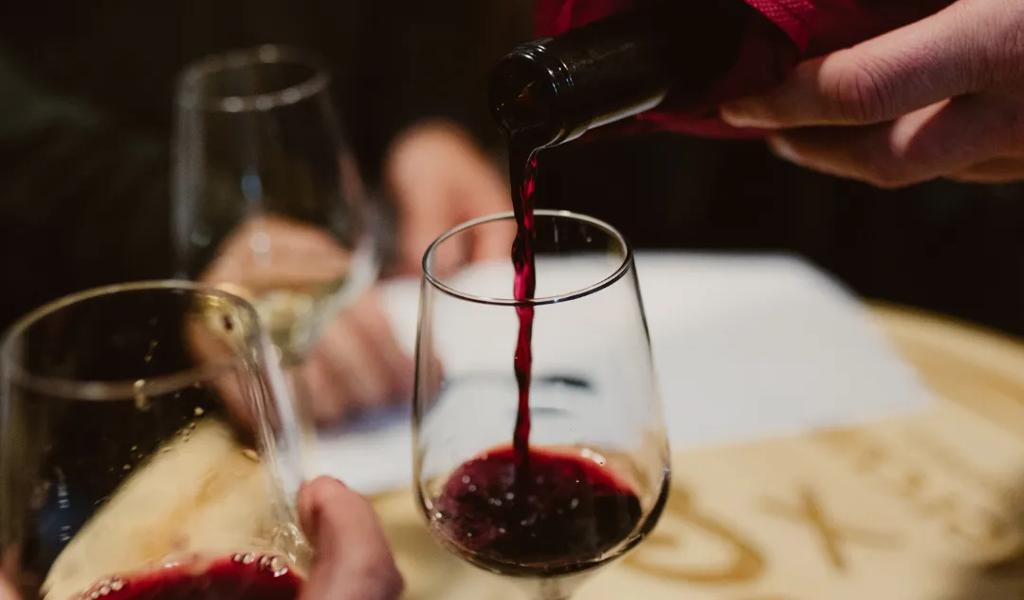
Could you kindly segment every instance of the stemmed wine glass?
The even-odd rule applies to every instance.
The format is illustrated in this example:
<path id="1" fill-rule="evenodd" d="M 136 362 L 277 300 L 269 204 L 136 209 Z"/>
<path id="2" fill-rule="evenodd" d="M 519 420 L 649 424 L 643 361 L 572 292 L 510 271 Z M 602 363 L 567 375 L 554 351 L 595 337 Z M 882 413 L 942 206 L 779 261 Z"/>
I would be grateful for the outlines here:
<path id="1" fill-rule="evenodd" d="M 0 569 L 25 598 L 126 600 L 139 598 L 260 599 L 286 600 L 297 596 L 312 553 L 295 520 L 294 497 L 303 475 L 301 418 L 286 398 L 277 361 L 251 306 L 233 294 L 184 282 L 155 282 L 112 286 L 80 293 L 42 307 L 12 326 L 0 350 Z"/>
<path id="2" fill-rule="evenodd" d="M 309 52 L 284 46 L 268 45 L 206 57 L 186 67 L 177 85 L 173 172 L 174 239 L 182 275 L 227 287 L 253 303 L 287 365 L 300 364 L 326 322 L 372 282 L 377 272 L 379 246 L 385 238 L 382 223 L 363 187 L 353 155 L 347 146 L 329 93 L 330 76 L 322 60 Z"/>
<path id="3" fill-rule="evenodd" d="M 478 567 L 517 579 L 534 597 L 549 600 L 569 597 L 581 579 L 638 544 L 657 522 L 669 490 L 669 455 L 646 326 L 631 250 L 619 232 L 597 219 L 566 212 L 537 211 L 535 215 L 536 290 L 533 299 L 512 300 L 513 267 L 510 261 L 468 263 L 451 272 L 438 272 L 438 255 L 456 254 L 471 236 L 503 236 L 510 239 L 515 226 L 511 212 L 470 221 L 441 236 L 426 252 L 421 298 L 414 411 L 414 469 L 416 492 L 433 535 L 448 549 Z M 531 421 L 527 455 L 518 454 L 511 444 L 517 417 L 517 381 L 512 362 L 517 338 L 517 308 L 534 310 L 529 416 Z"/>

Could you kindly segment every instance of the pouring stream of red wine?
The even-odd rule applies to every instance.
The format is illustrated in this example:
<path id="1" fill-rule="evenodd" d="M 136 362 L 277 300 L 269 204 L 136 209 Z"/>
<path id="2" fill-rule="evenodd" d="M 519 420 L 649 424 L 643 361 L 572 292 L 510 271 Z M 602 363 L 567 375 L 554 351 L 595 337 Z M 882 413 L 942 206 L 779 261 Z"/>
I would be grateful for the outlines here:
<path id="1" fill-rule="evenodd" d="M 512 249 L 512 258 L 514 269 L 514 298 L 518 301 L 532 300 L 535 292 L 535 261 L 533 244 L 534 228 L 533 198 L 536 190 L 536 178 L 537 156 L 536 150 L 516 143 L 515 134 L 510 134 L 510 150 L 512 193 L 517 230 Z M 524 475 L 529 467 L 529 440 L 531 425 L 529 400 L 531 381 L 532 359 L 532 338 L 534 307 L 528 304 L 521 304 L 516 307 L 519 326 L 514 358 L 514 368 L 518 389 L 518 402 L 513 444 L 517 469 Z"/>
<path id="2" fill-rule="evenodd" d="M 511 187 L 517 231 L 512 247 L 515 308 L 519 324 L 513 366 L 518 388 L 517 412 L 512 448 L 494 448 L 464 463 L 450 475 L 435 504 L 439 526 L 456 550 L 485 568 L 509 574 L 549 577 L 577 572 L 599 562 L 606 552 L 628 537 L 642 517 L 641 501 L 627 481 L 620 478 L 599 454 L 584 455 L 562 450 L 530 448 L 530 395 L 532 363 L 532 337 L 535 309 L 531 302 L 536 290 L 534 202 L 537 196 L 537 157 L 550 140 L 543 127 L 508 128 Z"/>
<path id="3" fill-rule="evenodd" d="M 519 326 L 514 357 L 514 369 L 518 390 L 517 415 L 513 438 L 513 448 L 518 481 L 528 481 L 530 454 L 529 440 L 531 428 L 530 397 L 532 362 L 532 335 L 535 308 L 529 302 L 535 297 L 536 277 L 534 247 L 535 237 L 534 204 L 537 191 L 537 160 L 539 151 L 549 145 L 553 139 L 549 126 L 542 88 L 537 88 L 533 81 L 520 87 L 514 84 L 510 100 L 496 104 L 496 113 L 508 140 L 510 166 L 509 170 L 512 201 L 517 230 L 511 253 L 514 270 L 513 296 L 517 303 L 516 310 Z"/>

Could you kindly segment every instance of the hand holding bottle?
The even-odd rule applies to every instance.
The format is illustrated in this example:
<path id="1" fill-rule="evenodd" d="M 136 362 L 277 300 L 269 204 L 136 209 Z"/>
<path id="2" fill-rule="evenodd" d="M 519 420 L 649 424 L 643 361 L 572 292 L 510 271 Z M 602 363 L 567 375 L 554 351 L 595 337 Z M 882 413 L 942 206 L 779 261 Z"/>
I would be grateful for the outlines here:
<path id="1" fill-rule="evenodd" d="M 798 164 L 824 172 L 864 181 L 883 187 L 897 187 L 940 177 L 985 183 L 1024 179 L 1024 20 L 1024 5 L 1015 0 L 960 0 L 939 13 L 857 45 L 800 64 L 782 85 L 763 95 L 726 104 L 722 109 L 723 119 L 735 126 L 773 129 L 769 143 L 779 155 Z"/>

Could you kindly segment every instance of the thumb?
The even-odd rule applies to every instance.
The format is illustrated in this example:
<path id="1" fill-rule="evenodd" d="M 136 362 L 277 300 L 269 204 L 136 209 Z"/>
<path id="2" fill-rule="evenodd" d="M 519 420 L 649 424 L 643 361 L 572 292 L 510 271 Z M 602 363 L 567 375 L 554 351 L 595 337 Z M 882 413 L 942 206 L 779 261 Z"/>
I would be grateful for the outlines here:
<path id="1" fill-rule="evenodd" d="M 298 507 L 301 526 L 315 548 L 315 557 L 309 580 L 303 588 L 301 600 L 394 600 L 401 594 L 403 584 L 377 517 L 368 501 L 336 479 L 321 477 L 301 487 L 299 494 Z"/>
<path id="2" fill-rule="evenodd" d="M 723 105 L 722 118 L 736 127 L 785 128 L 824 125 L 850 125 L 880 123 L 946 99 L 983 90 L 994 82 L 1019 74 L 1024 42 L 1019 32 L 1024 25 L 1024 3 L 1004 0 L 961 0 L 936 14 L 853 47 L 802 63 L 781 86 L 763 96 L 744 99 Z"/>

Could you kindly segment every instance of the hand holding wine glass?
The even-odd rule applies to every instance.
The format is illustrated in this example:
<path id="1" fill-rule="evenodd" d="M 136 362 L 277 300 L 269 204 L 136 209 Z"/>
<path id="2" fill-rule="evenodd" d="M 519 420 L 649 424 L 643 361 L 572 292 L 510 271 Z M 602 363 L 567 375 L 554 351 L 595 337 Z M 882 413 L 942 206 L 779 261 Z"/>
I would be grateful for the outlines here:
<path id="1" fill-rule="evenodd" d="M 84 292 L 42 308 L 15 325 L 3 342 L 0 392 L 0 552 L 4 574 L 25 597 L 66 598 L 201 598 L 213 600 L 288 599 L 299 597 L 395 597 L 401 586 L 379 527 L 367 502 L 335 481 L 319 480 L 303 487 L 303 421 L 287 397 L 276 360 L 271 359 L 254 310 L 241 299 L 212 288 L 172 282 L 117 285 Z M 327 577 L 335 571 L 348 574 L 350 582 Z M 299 521 L 312 536 L 313 549 L 299 528 Z M 311 573 L 318 581 L 308 591 L 304 583 Z"/>
<path id="2" fill-rule="evenodd" d="M 298 500 L 299 519 L 307 538 L 311 540 L 315 554 L 310 577 L 302 592 L 301 600 L 396 600 L 401 594 L 403 583 L 387 544 L 376 515 L 368 501 L 336 480 L 326 477 L 321 477 L 300 488 Z M 0 571 L 0 600 L 15 600 L 19 596 Z"/>
<path id="3" fill-rule="evenodd" d="M 190 276 L 224 287 L 250 300 L 257 308 L 290 373 L 298 400 L 309 406 L 318 423 L 331 424 L 372 406 L 408 399 L 411 388 L 413 361 L 397 344 L 375 293 L 366 294 L 388 235 L 362 184 L 330 99 L 328 72 L 319 59 L 302 51 L 274 46 L 264 46 L 203 59 L 187 68 L 179 83 L 175 167 L 175 236 L 182 270 Z M 386 173 L 398 214 L 399 273 L 418 272 L 418 259 L 431 239 L 461 220 L 499 210 L 505 201 L 500 177 L 466 135 L 451 124 L 429 123 L 415 126 L 395 140 L 387 159 Z M 507 254 L 507 242 L 497 237 L 477 240 L 462 251 L 469 259 Z"/>
<path id="4" fill-rule="evenodd" d="M 397 402 L 410 397 L 414 363 L 397 341 L 381 305 L 379 291 L 371 287 L 343 311 L 325 316 L 326 320 L 295 372 L 304 393 L 300 395 L 310 415 L 320 424 L 333 424 L 359 411 L 390 402 Z M 275 216 L 251 218 L 227 237 L 200 279 L 248 298 L 262 297 L 265 326 L 283 328 L 280 334 L 285 335 L 296 319 L 295 310 L 303 311 L 291 293 L 283 292 L 326 281 L 346 270 L 351 255 L 318 228 Z M 264 256 L 253 252 L 253 246 L 268 248 Z"/>
<path id="5" fill-rule="evenodd" d="M 309 389 L 305 371 L 318 369 L 307 364 L 313 348 L 341 312 L 367 290 L 377 275 L 382 234 L 379 215 L 363 186 L 331 100 L 329 71 L 318 57 L 298 49 L 269 45 L 204 58 L 186 68 L 178 82 L 174 172 L 174 236 L 181 271 L 189 276 L 222 285 L 246 297 L 256 308 L 289 373 L 293 393 L 305 404 L 331 408 L 318 411 L 321 418 L 337 418 L 343 406 L 359 402 L 357 389 L 344 389 L 345 377 L 335 377 L 332 386 Z M 374 343 L 365 336 L 360 343 Z"/>

